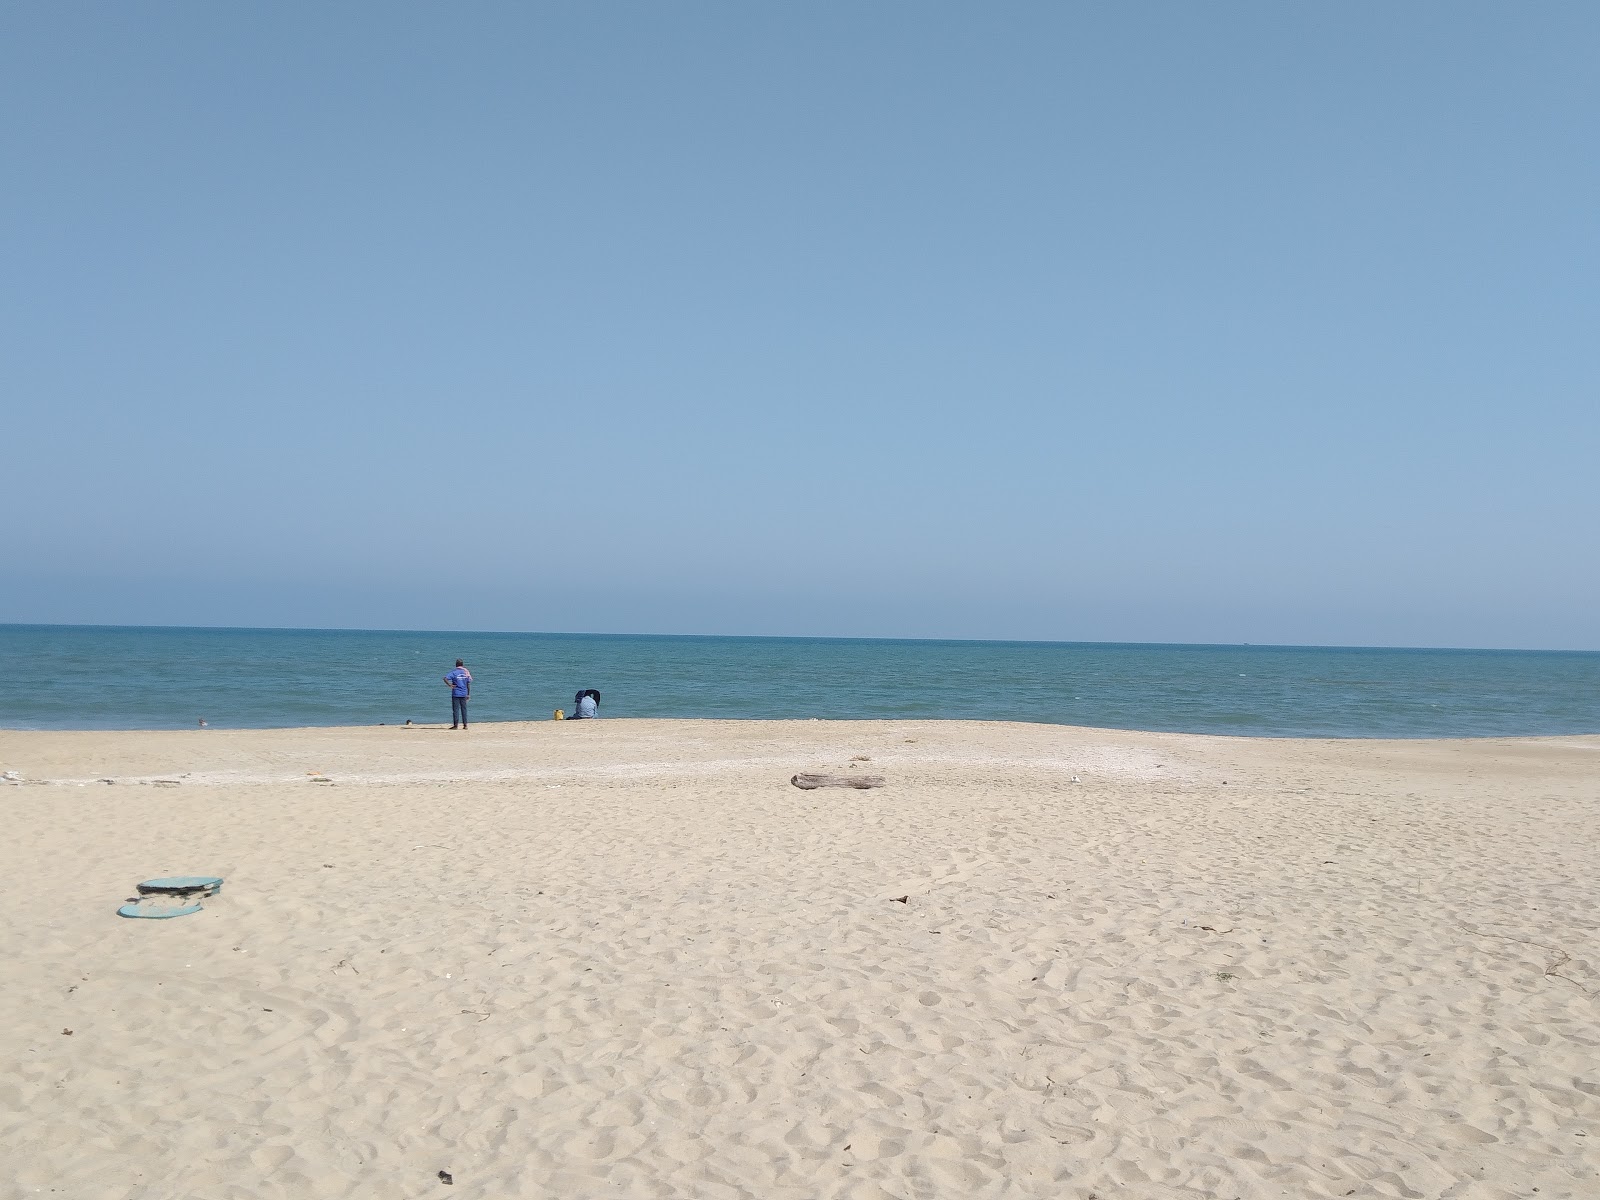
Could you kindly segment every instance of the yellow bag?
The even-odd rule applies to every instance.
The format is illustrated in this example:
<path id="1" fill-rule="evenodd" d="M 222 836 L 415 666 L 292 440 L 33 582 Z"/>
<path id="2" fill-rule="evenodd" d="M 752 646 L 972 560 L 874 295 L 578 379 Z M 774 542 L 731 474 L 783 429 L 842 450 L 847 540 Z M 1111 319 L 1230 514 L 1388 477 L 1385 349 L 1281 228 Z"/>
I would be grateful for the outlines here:
<path id="1" fill-rule="evenodd" d="M 559 721 L 564 720 L 565 716 L 564 711 L 559 708 L 554 710 L 553 719 Z"/>

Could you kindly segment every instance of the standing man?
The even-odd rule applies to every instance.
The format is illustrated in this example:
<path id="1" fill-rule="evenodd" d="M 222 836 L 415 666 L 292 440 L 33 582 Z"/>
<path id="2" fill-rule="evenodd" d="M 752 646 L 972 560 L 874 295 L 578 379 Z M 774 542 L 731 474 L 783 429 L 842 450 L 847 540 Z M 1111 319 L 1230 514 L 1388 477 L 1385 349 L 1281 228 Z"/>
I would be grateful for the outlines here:
<path id="1" fill-rule="evenodd" d="M 462 659 L 457 659 L 453 670 L 443 677 L 443 681 L 451 687 L 452 699 L 452 730 L 458 728 L 467 729 L 467 704 L 470 697 L 472 678 Z"/>

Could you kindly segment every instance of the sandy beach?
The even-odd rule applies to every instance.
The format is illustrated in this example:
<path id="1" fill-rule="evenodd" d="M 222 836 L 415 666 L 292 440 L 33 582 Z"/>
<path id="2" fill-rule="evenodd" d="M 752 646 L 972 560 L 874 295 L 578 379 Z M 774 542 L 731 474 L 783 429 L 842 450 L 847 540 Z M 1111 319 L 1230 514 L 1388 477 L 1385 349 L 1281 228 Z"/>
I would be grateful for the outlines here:
<path id="1" fill-rule="evenodd" d="M 1252 740 L 975 722 L 601 722 L 179 733 L 0 733 L 6 832 L 0 860 L 10 891 L 0 994 L 0 1194 L 94 1200 L 467 1197 L 899 1197 L 1445 1197 L 1474 1200 L 1600 1196 L 1600 737 L 1422 742 Z M 193 872 L 227 880 L 200 914 L 158 922 L 116 916 L 140 879 Z M 882 788 L 799 790 L 795 772 L 882 774 Z"/>

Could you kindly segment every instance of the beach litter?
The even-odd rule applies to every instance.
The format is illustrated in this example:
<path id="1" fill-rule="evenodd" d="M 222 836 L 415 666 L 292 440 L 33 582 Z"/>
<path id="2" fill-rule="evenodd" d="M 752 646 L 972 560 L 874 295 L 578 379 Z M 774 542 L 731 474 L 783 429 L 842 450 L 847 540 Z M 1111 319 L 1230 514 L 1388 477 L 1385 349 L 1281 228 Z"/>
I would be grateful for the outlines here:
<path id="1" fill-rule="evenodd" d="M 117 910 L 118 915 L 129 918 L 152 919 L 166 919 L 193 914 L 202 911 L 200 900 L 214 896 L 220 892 L 224 881 L 220 877 L 198 876 L 174 876 L 147 880 L 136 885 L 138 896 L 132 897 Z"/>
<path id="2" fill-rule="evenodd" d="M 883 786 L 885 782 L 884 776 L 870 775 L 841 776 L 807 773 L 796 773 L 790 780 L 791 784 L 803 790 L 811 790 L 828 787 L 865 789 Z"/>

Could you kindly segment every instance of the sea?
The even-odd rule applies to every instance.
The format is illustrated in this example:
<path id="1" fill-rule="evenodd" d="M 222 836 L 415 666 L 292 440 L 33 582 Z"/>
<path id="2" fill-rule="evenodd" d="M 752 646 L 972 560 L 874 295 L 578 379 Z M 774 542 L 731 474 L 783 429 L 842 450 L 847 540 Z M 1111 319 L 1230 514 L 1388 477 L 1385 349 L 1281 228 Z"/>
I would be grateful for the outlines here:
<path id="1" fill-rule="evenodd" d="M 1600 653 L 1495 650 L 394 631 L 0 625 L 0 655 L 8 685 L 0 693 L 0 729 L 130 729 L 249 728 L 438 723 L 451 715 L 444 674 L 462 657 L 474 677 L 474 721 L 547 720 L 585 687 L 601 692 L 601 718 L 977 719 L 1264 737 L 1431 738 L 1600 733 Z"/>

